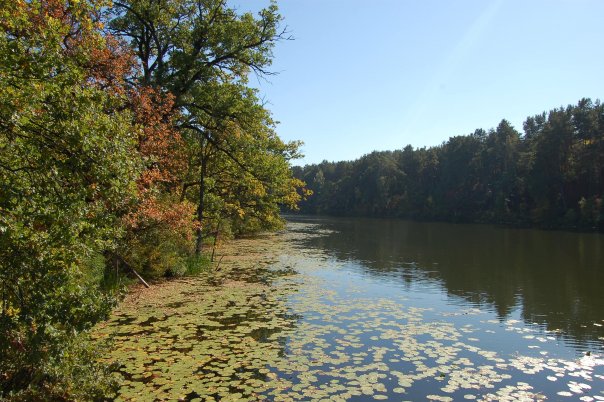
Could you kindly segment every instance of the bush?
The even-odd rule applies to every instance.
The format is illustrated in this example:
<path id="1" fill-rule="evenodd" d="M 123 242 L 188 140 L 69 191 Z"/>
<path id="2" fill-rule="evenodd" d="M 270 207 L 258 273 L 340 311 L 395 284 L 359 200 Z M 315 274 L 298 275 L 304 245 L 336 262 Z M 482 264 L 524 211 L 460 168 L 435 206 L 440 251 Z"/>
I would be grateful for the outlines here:
<path id="1" fill-rule="evenodd" d="M 190 276 L 195 276 L 200 274 L 209 270 L 211 266 L 211 262 L 209 258 L 205 255 L 197 256 L 193 255 L 186 259 L 186 270 L 185 275 Z"/>
<path id="2" fill-rule="evenodd" d="M 22 364 L 18 361 L 13 361 L 16 365 L 17 372 L 11 378 L 11 383 L 2 382 L 0 389 L 13 390 L 4 393 L 0 392 L 0 398 L 6 398 L 12 401 L 61 401 L 84 400 L 104 400 L 108 397 L 116 394 L 119 382 L 118 376 L 112 373 L 114 369 L 97 360 L 105 345 L 93 345 L 86 332 L 69 338 L 61 339 L 61 352 L 48 359 L 42 361 L 40 365 L 33 367 Z"/>
<path id="3" fill-rule="evenodd" d="M 26 400 L 47 400 L 90 399 L 105 392 L 112 387 L 105 374 L 102 366 L 94 361 L 95 352 L 88 347 L 87 332 L 97 321 L 107 318 L 115 299 L 99 290 L 98 282 L 92 281 L 97 275 L 82 275 L 83 267 L 72 264 L 67 266 L 41 258 L 41 263 L 38 267 L 28 259 L 24 259 L 22 266 L 37 268 L 24 272 L 17 286 L 19 297 L 15 300 L 3 302 L 0 318 L 0 396 Z M 26 277 L 33 277 L 36 281 L 26 281 Z"/>
<path id="4" fill-rule="evenodd" d="M 183 236 L 179 233 L 161 226 L 140 232 L 125 243 L 128 246 L 120 253 L 127 264 L 141 274 L 147 277 L 152 278 L 167 276 L 182 276 L 187 272 L 189 263 L 188 260 L 193 253 L 193 242 Z"/>

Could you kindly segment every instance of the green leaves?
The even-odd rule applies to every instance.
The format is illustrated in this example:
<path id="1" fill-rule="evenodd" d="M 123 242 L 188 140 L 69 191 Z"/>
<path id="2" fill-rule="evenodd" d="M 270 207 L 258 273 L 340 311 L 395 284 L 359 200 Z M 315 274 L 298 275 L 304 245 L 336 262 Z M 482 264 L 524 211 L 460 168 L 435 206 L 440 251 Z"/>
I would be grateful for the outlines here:
<path id="1" fill-rule="evenodd" d="M 176 125 L 186 142 L 188 167 L 182 172 L 183 190 L 182 197 L 197 203 L 197 219 L 202 228 L 197 231 L 197 251 L 199 253 L 204 234 L 220 227 L 237 233 L 244 231 L 278 226 L 281 222 L 278 216 L 280 203 L 294 208 L 300 197 L 298 190 L 304 185 L 301 181 L 292 179 L 288 164 L 290 159 L 297 156 L 297 143 L 284 144 L 276 135 L 271 117 L 258 98 L 255 90 L 247 86 L 249 74 L 267 75 L 272 59 L 272 48 L 277 41 L 286 39 L 285 32 L 279 29 L 281 18 L 274 2 L 254 16 L 250 13 L 241 14 L 220 0 L 154 2 L 145 0 L 115 2 L 113 10 L 115 16 L 110 25 L 114 33 L 127 38 L 142 67 L 139 83 L 154 85 L 175 95 L 174 107 L 180 114 Z"/>
<path id="2" fill-rule="evenodd" d="M 6 12 L 11 14 L 0 35 L 0 114 L 6 123 L 0 125 L 0 268 L 2 319 L 0 323 L 0 374 L 3 392 L 31 392 L 45 383 L 69 385 L 75 379 L 61 369 L 73 336 L 86 330 L 109 313 L 112 301 L 99 291 L 99 275 L 89 263 L 91 256 L 112 248 L 120 235 L 119 215 L 133 197 L 139 169 L 135 144 L 136 134 L 129 114 L 124 108 L 124 99 L 98 86 L 93 66 L 101 60 L 93 57 L 103 46 L 104 41 L 100 31 L 95 28 L 96 2 L 32 2 L 14 2 Z"/>
<path id="3" fill-rule="evenodd" d="M 495 129 L 487 131 L 480 129 L 469 135 L 455 136 L 437 147 L 414 149 L 409 145 L 402 150 L 371 153 L 355 161 L 317 164 L 296 169 L 296 177 L 306 181 L 316 195 L 300 205 L 304 212 L 372 216 L 382 216 L 460 221 L 490 222 L 560 228 L 604 229 L 602 184 L 604 180 L 604 134 L 602 116 L 604 108 L 600 102 L 582 98 L 576 106 L 572 105 L 527 118 L 523 136 L 504 119 Z"/>
<path id="4" fill-rule="evenodd" d="M 272 59 L 271 49 L 274 43 L 282 34 L 277 30 L 280 20 L 275 3 L 261 11 L 257 19 L 248 13 L 241 15 L 220 0 L 205 0 L 201 1 L 177 0 L 166 2 L 153 2 L 146 0 L 114 2 L 114 12 L 116 16 L 111 22 L 111 28 L 118 35 L 128 37 L 142 65 L 143 73 L 142 82 L 169 89 L 179 100 L 190 93 L 195 86 L 209 82 L 217 76 L 226 81 L 232 79 L 245 81 L 249 69 L 264 74 Z"/>
<path id="5" fill-rule="evenodd" d="M 291 178 L 288 161 L 297 155 L 297 143 L 284 144 L 275 133 L 272 118 L 247 83 L 248 73 L 268 74 L 273 44 L 284 37 L 279 29 L 280 17 L 273 2 L 256 16 L 238 13 L 221 0 L 116 1 L 111 5 L 103 0 L 9 1 L 0 11 L 0 256 L 1 303 L 0 340 L 0 387 L 14 393 L 60 383 L 75 393 L 73 373 L 60 368 L 70 364 L 62 348 L 74 334 L 81 334 L 108 314 L 113 299 L 98 288 L 107 262 L 134 267 L 149 275 L 182 274 L 194 264 L 192 231 L 197 230 L 198 240 L 220 227 L 233 232 L 279 226 L 279 203 L 295 206 L 302 183 Z M 128 43 L 138 60 L 134 59 L 119 37 Z M 103 30 L 105 21 L 115 36 Z M 198 205 L 195 222 L 193 202 Z"/>

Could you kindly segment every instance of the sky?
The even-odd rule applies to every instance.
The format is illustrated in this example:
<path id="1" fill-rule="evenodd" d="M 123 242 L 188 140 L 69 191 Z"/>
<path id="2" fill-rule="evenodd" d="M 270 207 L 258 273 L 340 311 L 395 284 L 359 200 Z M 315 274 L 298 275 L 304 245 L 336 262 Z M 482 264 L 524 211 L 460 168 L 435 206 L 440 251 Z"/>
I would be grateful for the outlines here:
<path id="1" fill-rule="evenodd" d="M 285 141 L 302 140 L 304 158 L 294 161 L 295 165 L 356 159 L 375 150 L 395 150 L 410 145 L 417 148 L 439 145 L 452 136 L 471 134 L 476 128 L 490 129 L 506 118 L 519 132 L 526 117 L 576 102 L 585 97 L 604 101 L 604 0 L 282 0 L 277 3 L 288 30 L 294 39 L 280 42 L 275 47 L 272 71 L 278 73 L 264 80 L 252 76 L 251 81 L 279 124 L 276 131 Z M 233 0 L 232 4 L 240 10 L 256 10 L 268 4 L 268 0 Z"/>

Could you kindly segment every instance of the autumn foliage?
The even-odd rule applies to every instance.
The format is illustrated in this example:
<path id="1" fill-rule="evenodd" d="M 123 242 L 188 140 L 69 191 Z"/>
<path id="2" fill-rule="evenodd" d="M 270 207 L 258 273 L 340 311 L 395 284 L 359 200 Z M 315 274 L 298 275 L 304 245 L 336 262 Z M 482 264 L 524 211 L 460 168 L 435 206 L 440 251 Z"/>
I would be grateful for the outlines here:
<path id="1" fill-rule="evenodd" d="M 97 363 L 86 333 L 97 322 L 107 317 L 116 300 L 116 292 L 107 279 L 136 271 L 149 278 L 181 274 L 198 269 L 200 245 L 218 230 L 234 233 L 275 227 L 281 224 L 279 205 L 295 206 L 304 184 L 292 178 L 288 161 L 297 154 L 297 143 L 283 143 L 277 136 L 270 116 L 246 81 L 250 70 L 262 74 L 270 63 L 272 44 L 279 39 L 277 8 L 273 3 L 257 17 L 239 14 L 221 1 L 126 1 L 113 4 L 105 0 L 13 0 L 0 3 L 0 399 L 29 400 L 99 400 L 112 396 L 109 368 Z"/>
<path id="2" fill-rule="evenodd" d="M 134 116 L 135 124 L 139 127 L 137 148 L 143 159 L 144 168 L 137 182 L 139 197 L 139 202 L 136 206 L 125 218 L 125 222 L 131 230 L 141 230 L 150 225 L 165 225 L 190 237 L 193 227 L 193 206 L 185 201 L 180 202 L 178 193 L 182 182 L 181 177 L 187 166 L 186 161 L 185 143 L 174 126 L 175 120 L 175 114 L 173 96 L 168 93 L 161 93 L 160 90 L 147 87 L 140 87 L 130 93 L 130 100 Z M 170 198 L 169 202 L 162 202 L 166 198 Z"/>
<path id="3" fill-rule="evenodd" d="M 98 365 L 86 340 L 86 331 L 110 312 L 114 300 L 100 288 L 105 268 L 103 253 L 115 248 L 121 235 L 120 217 L 136 196 L 135 183 L 140 171 L 134 127 L 125 100 L 115 88 L 125 88 L 124 76 L 105 79 L 101 77 L 99 63 L 107 62 L 101 55 L 109 40 L 100 30 L 97 11 L 106 3 L 94 2 L 32 1 L 3 2 L 0 11 L 0 215 L 0 399 L 29 400 L 60 400 L 100 398 L 108 392 L 110 385 L 105 367 Z"/>

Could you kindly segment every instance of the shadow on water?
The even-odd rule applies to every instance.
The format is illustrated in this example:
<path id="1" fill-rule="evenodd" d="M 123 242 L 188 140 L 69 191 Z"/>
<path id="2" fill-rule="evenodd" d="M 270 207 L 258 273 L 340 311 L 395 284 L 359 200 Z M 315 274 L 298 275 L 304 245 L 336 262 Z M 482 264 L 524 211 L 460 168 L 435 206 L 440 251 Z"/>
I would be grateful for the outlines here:
<path id="1" fill-rule="evenodd" d="M 226 395 L 256 395 L 255 388 L 269 382 L 267 366 L 284 357 L 288 338 L 303 317 L 293 313 L 285 302 L 286 296 L 296 286 L 284 287 L 271 286 L 275 280 L 285 280 L 296 272 L 291 266 L 259 260 L 229 271 L 226 277 L 220 278 L 216 286 L 209 286 L 204 282 L 192 280 L 176 290 L 161 294 L 162 302 L 122 311 L 109 321 L 106 330 L 113 340 L 113 349 L 110 353 L 116 363 L 115 370 L 124 379 L 118 395 L 125 400 L 134 400 L 141 395 L 158 395 L 157 400 L 172 399 L 187 400 L 213 398 L 220 401 Z"/>
<path id="2" fill-rule="evenodd" d="M 291 220 L 318 223 L 316 227 L 324 236 L 306 237 L 300 246 L 320 249 L 341 261 L 353 262 L 352 266 L 364 274 L 394 282 L 406 283 L 409 287 L 420 281 L 436 284 L 449 295 L 459 296 L 471 305 L 493 309 L 501 320 L 507 319 L 513 310 L 520 308 L 523 319 L 529 323 L 537 323 L 579 342 L 594 341 L 603 336 L 604 300 L 604 234 L 557 232 L 478 225 L 410 222 L 398 220 L 288 217 Z"/>

